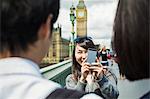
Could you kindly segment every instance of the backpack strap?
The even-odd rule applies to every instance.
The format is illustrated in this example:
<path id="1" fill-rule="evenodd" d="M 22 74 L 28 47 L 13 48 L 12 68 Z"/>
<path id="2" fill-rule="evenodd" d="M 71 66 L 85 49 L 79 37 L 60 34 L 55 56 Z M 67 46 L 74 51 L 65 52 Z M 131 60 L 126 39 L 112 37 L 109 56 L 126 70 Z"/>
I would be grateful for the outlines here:
<path id="1" fill-rule="evenodd" d="M 141 97 L 139 98 L 142 99 L 150 99 L 150 91 L 148 92 Z"/>
<path id="2" fill-rule="evenodd" d="M 50 94 L 49 95 L 46 99 L 80 99 L 84 94 L 85 96 L 85 92 L 84 92 L 73 90 L 66 89 L 60 88 L 58 89 L 57 89 Z"/>

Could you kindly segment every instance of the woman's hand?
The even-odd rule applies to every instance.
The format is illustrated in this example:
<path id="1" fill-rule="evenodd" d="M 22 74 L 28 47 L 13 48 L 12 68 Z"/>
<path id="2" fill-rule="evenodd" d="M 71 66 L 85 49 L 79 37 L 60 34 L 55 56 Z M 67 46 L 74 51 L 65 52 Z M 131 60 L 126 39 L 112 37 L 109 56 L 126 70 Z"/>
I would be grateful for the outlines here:
<path id="1" fill-rule="evenodd" d="M 86 79 L 87 82 L 90 86 L 93 82 L 94 80 L 94 76 L 90 73 L 92 72 L 90 71 L 87 76 Z"/>
<path id="2" fill-rule="evenodd" d="M 88 74 L 89 74 L 90 70 L 90 68 L 89 70 L 90 64 L 89 63 L 85 63 L 85 61 L 83 61 L 81 67 L 82 65 L 81 70 L 81 75 L 80 80 L 81 82 L 85 82 L 86 79 Z"/>
<path id="3" fill-rule="evenodd" d="M 93 75 L 95 79 L 99 78 L 104 74 L 105 68 L 102 67 L 104 66 L 102 66 L 98 63 L 93 64 L 89 69 L 92 71 L 92 75 Z"/>

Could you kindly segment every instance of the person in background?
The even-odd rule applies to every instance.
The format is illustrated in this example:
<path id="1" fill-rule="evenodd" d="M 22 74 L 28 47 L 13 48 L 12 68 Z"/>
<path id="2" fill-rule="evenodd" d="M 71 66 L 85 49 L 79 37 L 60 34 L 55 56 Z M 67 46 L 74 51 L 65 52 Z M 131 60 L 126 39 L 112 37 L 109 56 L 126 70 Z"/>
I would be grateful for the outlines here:
<path id="1" fill-rule="evenodd" d="M 100 95 L 104 98 L 109 99 L 115 99 L 118 97 L 119 93 L 117 87 L 116 79 L 115 78 L 113 74 L 109 73 L 105 74 L 104 71 L 107 69 L 104 69 L 104 67 L 100 65 L 98 60 L 97 59 L 97 64 L 95 65 L 94 66 L 88 63 L 87 63 L 86 59 L 87 60 L 88 53 L 87 53 L 89 48 L 95 48 L 95 46 L 91 38 L 89 37 L 79 37 L 75 39 L 75 47 L 73 51 L 73 59 L 72 74 L 68 75 L 66 79 L 66 88 L 69 89 L 75 89 L 81 91 L 90 92 L 94 92 Z M 96 55 L 95 58 L 96 60 Z"/>
<path id="2" fill-rule="evenodd" d="M 84 92 L 72 90 L 63 89 L 60 85 L 52 81 L 47 80 L 43 78 L 40 72 L 38 65 L 41 61 L 48 51 L 52 38 L 52 33 L 53 25 L 57 18 L 59 11 L 59 0 L 2 0 L 0 7 L 1 7 L 0 12 L 1 12 L 0 17 L 0 23 L 1 21 L 0 30 L 0 99 L 78 99 L 80 98 L 85 99 L 89 98 L 100 99 L 102 98 L 97 95 L 92 93 L 87 94 Z"/>
<path id="3" fill-rule="evenodd" d="M 113 27 L 114 33 L 114 39 L 113 37 L 114 48 L 117 55 L 117 57 L 119 61 L 121 72 L 123 72 L 125 75 L 127 79 L 131 81 L 130 84 L 132 83 L 133 84 L 135 83 L 136 85 L 132 87 L 134 92 L 133 92 L 128 94 L 134 94 L 134 97 L 130 97 L 130 98 L 139 99 L 149 99 L 150 97 L 150 88 L 149 83 L 150 85 L 150 80 L 149 65 L 150 67 L 149 60 L 149 50 L 150 52 L 149 45 L 149 33 L 150 35 L 149 28 L 150 23 L 149 25 L 150 20 L 149 15 L 149 0 L 119 0 L 117 11 L 114 23 L 114 29 Z M 137 92 L 134 91 L 136 91 L 141 91 L 140 94 L 136 94 Z M 134 90 L 134 88 L 137 89 L 141 89 L 139 90 Z M 141 86 L 142 84 L 142 88 Z"/>
<path id="4" fill-rule="evenodd" d="M 101 60 L 101 64 L 104 66 L 108 66 L 108 61 L 107 57 L 108 59 L 107 55 L 106 46 L 104 46 L 100 52 Z"/>

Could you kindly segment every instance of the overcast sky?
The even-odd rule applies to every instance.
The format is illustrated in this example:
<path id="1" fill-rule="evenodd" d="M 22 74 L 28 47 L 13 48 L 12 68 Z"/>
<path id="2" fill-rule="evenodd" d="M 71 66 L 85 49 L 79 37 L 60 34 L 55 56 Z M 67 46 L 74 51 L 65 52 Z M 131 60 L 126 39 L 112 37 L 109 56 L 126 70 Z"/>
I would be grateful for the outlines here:
<path id="1" fill-rule="evenodd" d="M 94 43 L 97 44 L 105 45 L 109 47 L 110 45 L 111 38 L 112 34 L 112 30 L 113 24 L 114 19 L 117 5 L 118 1 L 117 3 L 118 0 L 84 0 L 87 8 L 88 17 L 87 24 L 87 35 L 93 38 Z M 72 4 L 72 1 L 75 7 L 77 6 L 79 0 L 59 0 L 61 1 L 61 7 L 59 16 L 57 21 L 55 25 L 59 23 L 62 27 L 62 37 L 68 39 L 71 37 L 71 23 L 69 17 L 70 12 L 70 8 Z M 76 31 L 76 26 L 75 29 Z"/>

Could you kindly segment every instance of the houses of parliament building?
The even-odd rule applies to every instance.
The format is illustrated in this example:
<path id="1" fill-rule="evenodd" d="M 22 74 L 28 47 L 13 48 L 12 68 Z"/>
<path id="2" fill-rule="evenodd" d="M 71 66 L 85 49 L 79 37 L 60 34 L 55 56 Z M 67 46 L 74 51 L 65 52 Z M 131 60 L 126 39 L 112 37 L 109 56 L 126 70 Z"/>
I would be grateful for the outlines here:
<path id="1" fill-rule="evenodd" d="M 45 67 L 45 66 L 61 62 L 62 61 L 63 61 L 69 57 L 69 43 L 70 41 L 61 37 L 61 32 L 62 34 L 61 30 L 61 26 L 58 25 L 56 28 L 54 28 L 52 32 L 53 32 L 52 35 L 52 42 L 50 46 L 49 51 L 45 57 L 42 61 L 40 67 Z"/>

